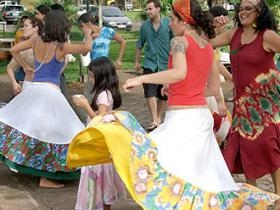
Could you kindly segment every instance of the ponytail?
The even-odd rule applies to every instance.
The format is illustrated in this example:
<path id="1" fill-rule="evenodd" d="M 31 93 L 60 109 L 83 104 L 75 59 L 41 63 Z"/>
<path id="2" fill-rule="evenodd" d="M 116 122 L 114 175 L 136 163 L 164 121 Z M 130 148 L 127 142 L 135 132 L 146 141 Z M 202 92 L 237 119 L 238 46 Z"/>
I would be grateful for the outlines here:
<path id="1" fill-rule="evenodd" d="M 197 23 L 192 25 L 199 33 L 203 33 L 210 39 L 215 37 L 215 33 L 213 25 L 213 17 L 210 12 L 206 11 L 207 12 L 204 12 L 199 4 L 196 0 L 190 0 L 191 4 L 191 15 L 195 21 Z"/>

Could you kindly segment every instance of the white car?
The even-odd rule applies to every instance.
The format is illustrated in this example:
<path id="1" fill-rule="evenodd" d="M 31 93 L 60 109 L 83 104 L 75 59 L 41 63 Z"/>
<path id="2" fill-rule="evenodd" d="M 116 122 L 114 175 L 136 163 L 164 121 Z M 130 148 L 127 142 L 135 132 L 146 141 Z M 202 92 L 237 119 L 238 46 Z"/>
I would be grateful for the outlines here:
<path id="1" fill-rule="evenodd" d="M 110 6 L 103 6 L 101 7 L 102 13 L 102 21 L 104 26 L 114 28 L 122 29 L 131 30 L 132 26 L 132 22 L 118 7 Z M 98 17 L 99 8 L 98 7 L 94 7 L 93 9 L 92 7 L 91 13 L 93 17 Z"/>
<path id="2" fill-rule="evenodd" d="M 77 12 L 77 16 L 79 17 L 83 14 L 87 12 L 86 8 L 87 10 L 87 5 L 85 4 L 81 4 L 81 6 L 80 4 Z M 91 8 L 96 6 L 92 4 L 89 4 L 89 11 L 91 11 Z"/>
<path id="3" fill-rule="evenodd" d="M 231 3 L 224 3 L 223 7 L 227 10 L 230 11 L 234 11 L 235 9 L 235 5 Z"/>
<path id="4" fill-rule="evenodd" d="M 5 5 L 12 5 L 12 1 L 1 1 L 0 4 L 0 12 L 2 10 Z"/>

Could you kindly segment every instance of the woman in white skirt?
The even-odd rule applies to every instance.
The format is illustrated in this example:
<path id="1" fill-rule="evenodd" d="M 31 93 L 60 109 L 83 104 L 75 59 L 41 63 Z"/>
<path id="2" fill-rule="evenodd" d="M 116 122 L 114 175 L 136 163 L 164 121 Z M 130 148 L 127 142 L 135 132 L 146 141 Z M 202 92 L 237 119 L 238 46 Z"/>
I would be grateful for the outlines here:
<path id="1" fill-rule="evenodd" d="M 113 162 L 116 169 L 132 197 L 143 209 L 156 210 L 160 209 L 173 210 L 208 210 L 229 209 L 233 210 L 242 209 L 263 209 L 279 198 L 276 194 L 266 192 L 247 184 L 236 184 L 233 179 L 222 156 L 213 131 L 213 118 L 206 102 L 205 96 L 215 95 L 219 93 L 219 73 L 213 55 L 213 50 L 211 46 L 201 35 L 203 33 L 210 38 L 214 36 L 212 16 L 203 12 L 196 0 L 176 0 L 172 7 L 170 26 L 175 36 L 171 43 L 171 50 L 168 70 L 148 75 L 141 76 L 127 80 L 123 86 L 128 91 L 132 88 L 146 83 L 169 84 L 168 91 L 168 109 L 164 123 L 148 135 L 134 117 L 126 112 L 116 112 L 94 119 L 89 123 L 88 127 L 75 136 L 69 147 L 67 158 L 67 165 L 71 167 L 83 165 L 89 165 L 108 162 Z"/>
<path id="2" fill-rule="evenodd" d="M 75 170 L 69 170 L 66 165 L 65 160 L 68 149 L 68 145 L 77 132 L 81 130 L 84 126 L 75 113 L 59 89 L 59 79 L 64 63 L 65 55 L 71 53 L 75 54 L 80 53 L 87 53 L 91 48 L 91 31 L 86 29 L 83 31 L 86 38 L 84 43 L 78 44 L 72 44 L 67 42 L 67 36 L 69 33 L 69 25 L 65 13 L 61 11 L 51 11 L 46 15 L 44 33 L 39 37 L 30 39 L 22 42 L 12 47 L 11 52 L 15 60 L 23 67 L 24 71 L 28 73 L 33 72 L 34 76 L 32 82 L 24 82 L 22 92 L 16 96 L 13 100 L 0 110 L 0 157 L 11 170 L 35 175 L 41 177 L 39 187 L 63 187 L 63 185 L 48 179 L 61 180 L 79 178 L 79 171 Z M 34 50 L 34 62 L 35 70 L 22 59 L 20 52 L 31 48 Z"/>

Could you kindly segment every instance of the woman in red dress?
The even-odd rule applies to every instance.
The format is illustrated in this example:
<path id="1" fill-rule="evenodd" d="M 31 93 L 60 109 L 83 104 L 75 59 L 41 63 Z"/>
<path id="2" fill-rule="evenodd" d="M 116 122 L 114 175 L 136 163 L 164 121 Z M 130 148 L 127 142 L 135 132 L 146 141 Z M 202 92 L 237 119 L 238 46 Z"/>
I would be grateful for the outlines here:
<path id="1" fill-rule="evenodd" d="M 280 117 L 279 72 L 275 71 L 274 57 L 275 53 L 280 52 L 280 37 L 276 32 L 276 22 L 274 17 L 268 7 L 263 0 L 242 0 L 235 16 L 237 27 L 221 34 L 211 41 L 214 47 L 226 45 L 230 45 L 230 56 L 232 68 L 235 95 L 234 100 L 233 121 L 229 140 L 223 152 L 224 157 L 231 172 L 234 173 L 244 173 L 246 178 L 247 183 L 255 185 L 257 179 L 267 174 L 271 174 L 273 180 L 276 193 L 280 196 Z M 274 209 L 280 209 L 280 202 Z"/>

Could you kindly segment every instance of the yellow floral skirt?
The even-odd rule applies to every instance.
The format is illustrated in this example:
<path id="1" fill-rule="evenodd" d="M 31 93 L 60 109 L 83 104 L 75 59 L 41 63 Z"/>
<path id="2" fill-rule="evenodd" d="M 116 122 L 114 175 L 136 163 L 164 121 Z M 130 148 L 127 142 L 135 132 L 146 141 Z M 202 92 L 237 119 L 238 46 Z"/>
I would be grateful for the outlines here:
<path id="1" fill-rule="evenodd" d="M 127 112 L 118 111 L 111 114 L 94 118 L 86 128 L 76 135 L 69 147 L 67 159 L 67 166 L 71 168 L 89 165 L 94 165 L 102 163 L 113 162 L 116 169 L 132 197 L 143 209 L 156 210 L 162 209 L 195 210 L 200 209 L 204 210 L 229 209 L 235 210 L 240 209 L 264 209 L 273 202 L 278 199 L 277 195 L 263 191 L 247 184 L 237 184 L 237 190 L 214 192 L 205 191 L 192 183 L 186 181 L 165 170 L 161 165 L 157 158 L 158 151 L 155 143 L 131 114 Z M 207 179 L 207 173 L 204 178 Z"/>

